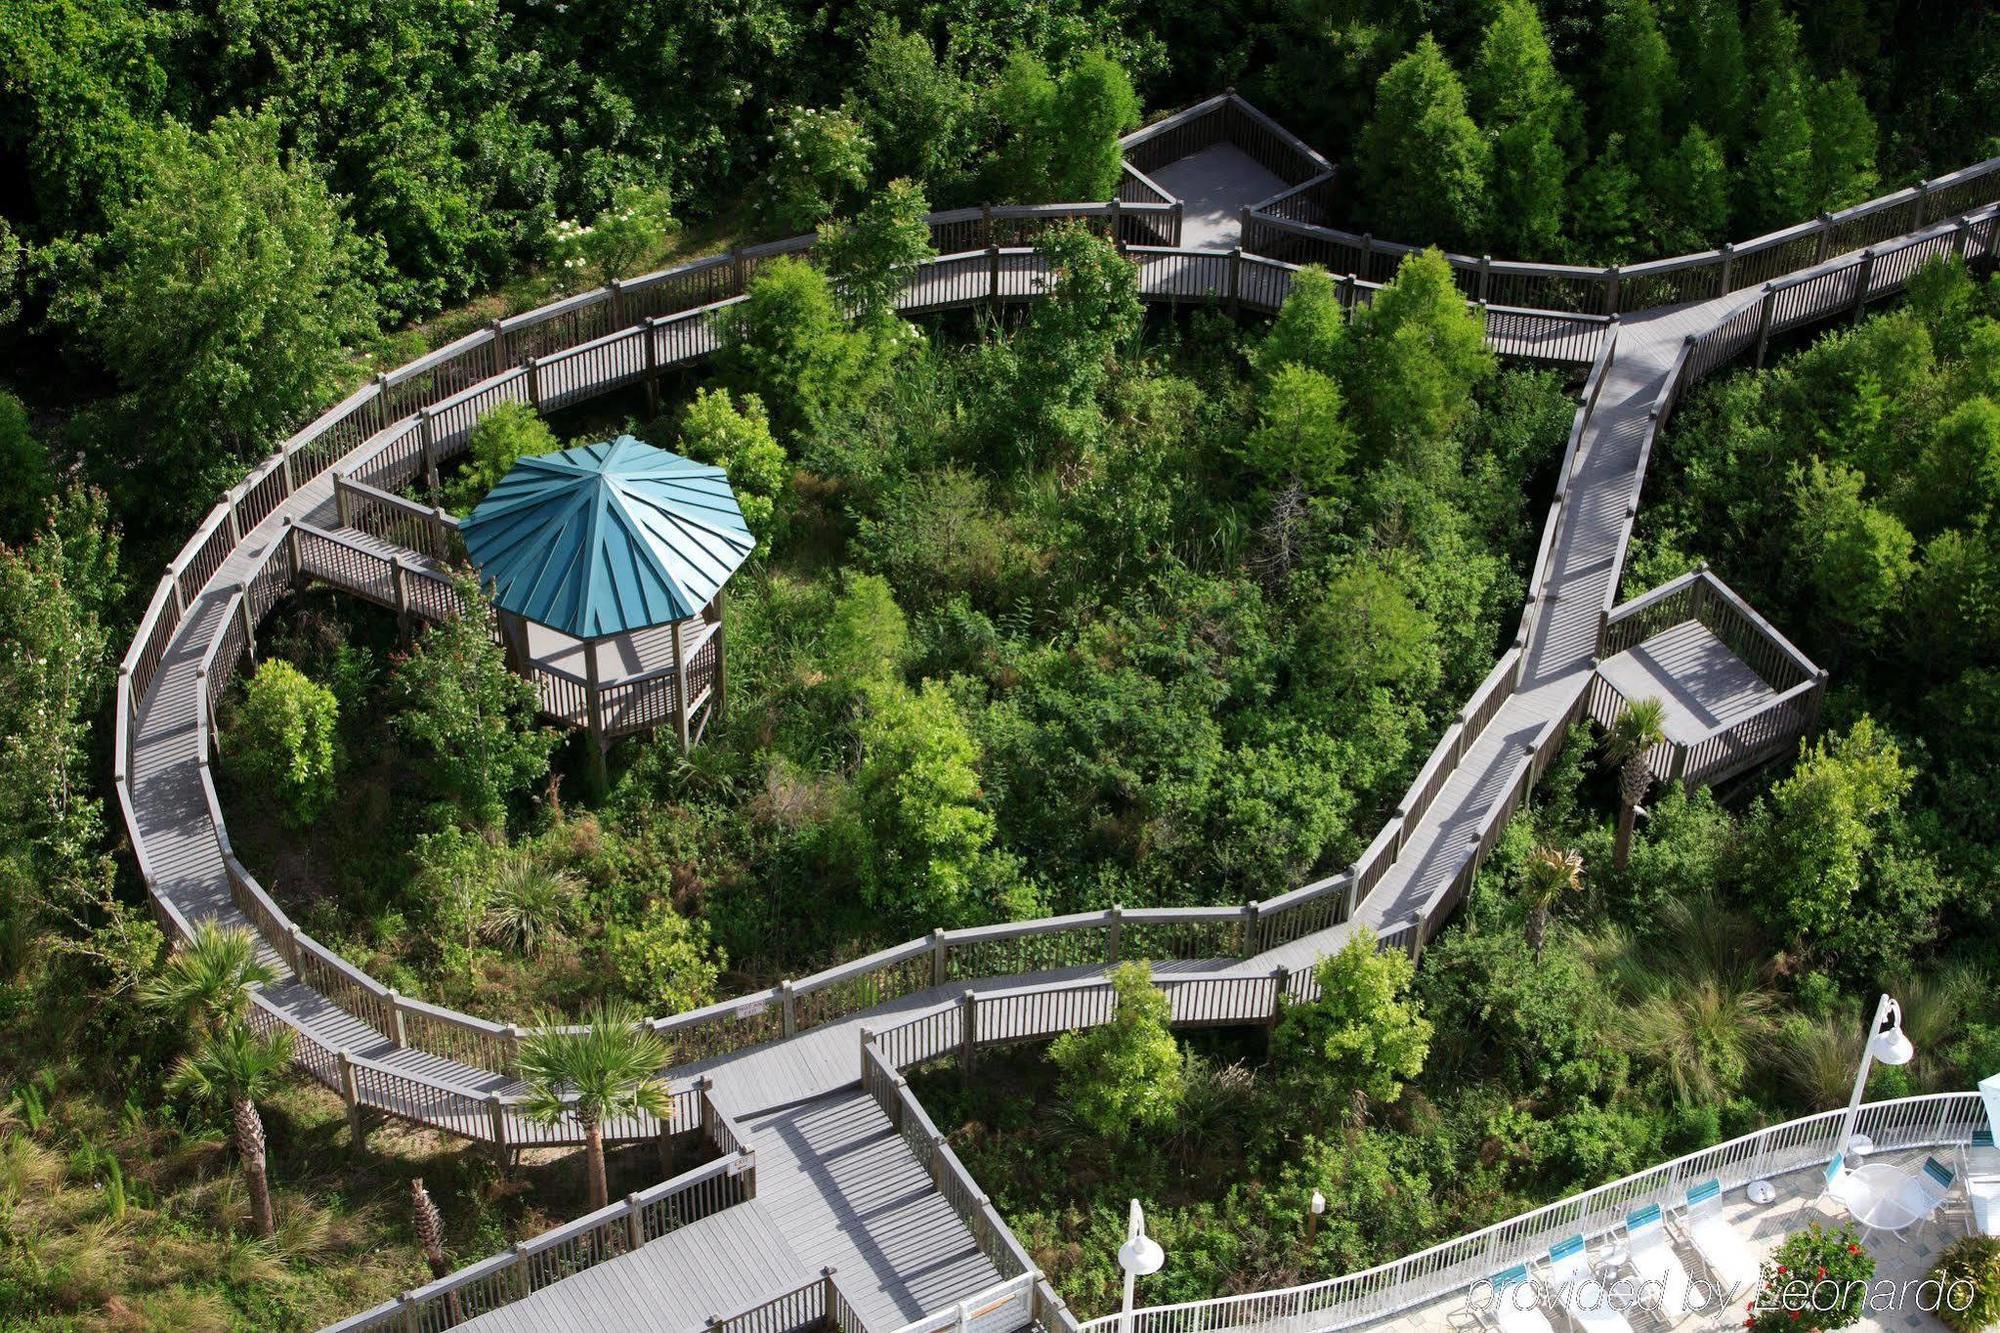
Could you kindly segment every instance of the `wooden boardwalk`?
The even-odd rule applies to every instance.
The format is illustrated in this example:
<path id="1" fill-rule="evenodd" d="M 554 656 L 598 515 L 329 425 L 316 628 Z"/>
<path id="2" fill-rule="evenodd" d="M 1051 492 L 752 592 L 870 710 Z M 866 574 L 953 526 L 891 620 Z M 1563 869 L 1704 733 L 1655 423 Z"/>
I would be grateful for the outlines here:
<path id="1" fill-rule="evenodd" d="M 777 1218 L 761 1199 L 753 1199 L 681 1227 L 626 1254 L 588 1268 L 511 1304 L 457 1326 L 480 1333 L 606 1333 L 610 1330 L 642 1330 L 646 1333 L 684 1333 L 705 1327 L 712 1316 L 727 1317 L 802 1285 L 814 1272 L 790 1250 Z M 729 1262 L 717 1263 L 717 1255 L 729 1255 Z"/>
<path id="2" fill-rule="evenodd" d="M 1057 1000 L 1101 975 L 1102 964 L 1038 965 L 1027 943 L 1064 939 L 1058 927 L 1030 925 L 994 938 L 1026 936 L 1010 970 L 918 987 L 802 1025 L 797 1035 L 723 1051 L 668 1071 L 677 1089 L 709 1076 L 715 1104 L 744 1124 L 758 1157 L 758 1214 L 684 1228 L 582 1278 L 535 1296 L 543 1321 L 507 1324 L 496 1311 L 480 1327 L 563 1327 L 554 1313 L 681 1282 L 704 1261 L 740 1269 L 740 1289 L 689 1288 L 691 1305 L 774 1298 L 834 1266 L 857 1316 L 871 1329 L 889 1329 L 991 1286 L 1000 1272 L 878 1104 L 860 1089 L 862 1029 L 918 1018 L 953 1022 L 966 997 L 1040 984 Z M 1562 506 L 1546 554 L 1548 576 L 1512 679 L 1392 848 L 1381 872 L 1356 893 L 1352 915 L 1272 947 L 1219 958 L 1184 948 L 1158 971 L 1183 978 L 1268 977 L 1278 965 L 1300 973 L 1364 922 L 1387 934 L 1421 917 L 1417 941 L 1438 924 L 1469 861 L 1519 798 L 1525 754 L 1548 751 L 1551 732 L 1575 716 L 1594 677 L 1602 618 L 1615 589 L 1661 406 L 1686 370 L 1689 337 L 1740 324 L 1768 294 L 1751 291 L 1625 315 L 1577 437 Z M 134 844 L 161 912 L 179 929 L 203 919 L 259 927 L 241 908 L 205 766 L 207 663 L 230 633 L 239 591 L 282 552 L 291 530 L 339 528 L 331 475 L 322 466 L 251 522 L 197 543 L 224 551 L 187 601 L 131 706 L 121 791 Z M 520 1090 L 486 1049 L 503 1039 L 464 1020 L 405 1030 L 405 1006 L 379 1003 L 364 986 L 300 980 L 267 927 L 263 945 L 282 977 L 263 991 L 262 1007 L 300 1035 L 301 1062 L 349 1099 L 483 1141 L 528 1147 L 499 1099 Z M 1641 645 L 1611 670 L 1654 672 L 1676 687 L 1685 725 L 1726 723 L 1755 693 L 1691 630 Z M 600 336 L 601 357 L 541 360 L 491 377 L 517 399 L 557 392 L 564 402 L 632 383 L 666 332 L 646 329 L 644 352 Z M 1029 261 L 997 251 L 939 260 L 904 295 L 911 310 L 1033 296 L 1042 280 Z M 1239 293 L 1244 262 L 1209 250 L 1133 252 L 1152 299 L 1221 297 L 1267 308 L 1283 295 Z M 341 533 L 365 559 L 310 570 L 352 591 L 394 605 L 393 579 L 368 562 L 396 552 L 385 540 L 349 529 Z M 1542 324 L 1506 325 L 1504 351 L 1531 351 L 1545 340 L 1571 361 L 1594 355 L 1601 328 L 1558 314 Z M 1847 310 L 1869 278 L 1835 262 L 1784 326 Z M 420 1100 L 383 1101 L 355 1093 L 357 1068 L 421 1091 Z M 1201 199 L 1262 187 L 1224 153 L 1209 155 L 1230 168 Z M 713 323 L 697 321 L 681 346 L 690 360 L 713 346 Z M 1233 929 L 1236 908 L 1193 916 L 1187 930 Z M 742 1002 L 740 1020 L 768 1031 L 770 999 Z M 632 1326 L 622 1305 L 613 1319 L 579 1318 L 578 1326 Z M 1022 1009 L 1020 1035 L 1048 1030 Z M 1257 271 L 1288 279 L 1287 266 L 1261 260 Z M 1239 940 L 1257 940 L 1253 906 Z M 793 1030 L 793 997 L 786 993 L 784 1032 Z M 687 1312 L 659 1298 L 669 1323 Z M 369 452 L 366 435 L 345 456 Z"/>

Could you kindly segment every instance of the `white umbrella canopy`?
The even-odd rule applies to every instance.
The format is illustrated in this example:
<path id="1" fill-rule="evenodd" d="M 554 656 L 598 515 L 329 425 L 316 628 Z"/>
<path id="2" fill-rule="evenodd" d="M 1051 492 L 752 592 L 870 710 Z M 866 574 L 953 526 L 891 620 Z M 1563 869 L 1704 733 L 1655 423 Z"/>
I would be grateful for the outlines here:
<path id="1" fill-rule="evenodd" d="M 1978 1089 L 1987 1114 L 1990 1127 L 1993 1131 L 1995 1142 L 2000 1144 L 2000 1074 L 1996 1074 L 1980 1080 Z"/>

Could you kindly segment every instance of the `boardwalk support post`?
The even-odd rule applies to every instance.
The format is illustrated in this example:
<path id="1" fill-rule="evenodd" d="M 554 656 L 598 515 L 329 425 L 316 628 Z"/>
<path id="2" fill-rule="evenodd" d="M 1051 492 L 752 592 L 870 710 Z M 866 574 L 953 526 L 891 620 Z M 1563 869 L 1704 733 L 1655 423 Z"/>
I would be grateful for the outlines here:
<path id="1" fill-rule="evenodd" d="M 436 452 L 434 417 L 430 407 L 419 408 L 417 416 L 421 442 L 426 487 L 433 492 L 439 488 L 440 483 Z"/>
<path id="2" fill-rule="evenodd" d="M 1605 315 L 1619 313 L 1621 293 L 1621 267 L 1615 264 L 1608 267 L 1605 272 Z"/>
<path id="3" fill-rule="evenodd" d="M 1107 911 L 1106 960 L 1107 964 L 1116 964 L 1119 960 L 1122 938 L 1122 904 L 1113 904 Z"/>
<path id="4" fill-rule="evenodd" d="M 1252 957 L 1258 952 L 1259 926 L 1259 904 L 1255 902 L 1244 904 L 1242 912 L 1239 955 L 1246 959 Z"/>
<path id="5" fill-rule="evenodd" d="M 1720 248 L 1721 258 L 1717 296 L 1727 295 L 1733 289 L 1731 285 L 1733 274 L 1735 248 L 1733 243 L 1724 243 Z"/>
<path id="6" fill-rule="evenodd" d="M 539 414 L 542 409 L 542 393 L 539 377 L 539 358 L 531 356 L 526 360 L 526 379 L 530 405 Z"/>
<path id="7" fill-rule="evenodd" d="M 1420 963 L 1424 947 L 1424 920 L 1422 912 L 1412 912 L 1409 923 L 1411 931 L 1409 946 L 1409 955 L 1413 964 Z"/>
<path id="8" fill-rule="evenodd" d="M 627 1249 L 627 1253 L 638 1250 L 645 1242 L 641 1205 L 637 1193 L 628 1193 L 625 1199 L 626 1213 L 624 1217 Z"/>
<path id="9" fill-rule="evenodd" d="M 245 651 L 251 672 L 256 669 L 257 661 L 256 621 L 251 601 L 249 583 L 239 582 L 236 589 L 239 599 L 239 611 Z"/>
<path id="10" fill-rule="evenodd" d="M 1000 293 L 1000 248 L 996 245 L 989 245 L 988 250 L 989 304 L 997 303 Z"/>
<path id="11" fill-rule="evenodd" d="M 403 1049 L 408 1047 L 405 1017 L 399 992 L 392 989 L 386 995 L 389 1007 L 391 1031 L 387 1034 L 396 1048 Z"/>
<path id="12" fill-rule="evenodd" d="M 337 526 L 344 528 L 352 526 L 351 519 L 351 501 L 347 486 L 347 473 L 337 470 L 332 473 L 332 480 L 336 505 Z"/>
<path id="13" fill-rule="evenodd" d="M 1775 293 L 1775 285 L 1767 283 L 1763 290 L 1759 326 L 1756 345 L 1755 364 L 1760 370 L 1765 364 L 1769 340 L 1772 328 Z"/>
<path id="14" fill-rule="evenodd" d="M 792 980 L 783 978 L 779 984 L 781 1007 L 781 1027 L 783 1036 L 788 1038 L 796 1034 L 797 1029 L 796 1010 L 796 998 Z"/>
<path id="15" fill-rule="evenodd" d="M 486 1099 L 493 1161 L 498 1169 L 505 1170 L 508 1165 L 507 1132 L 504 1104 L 500 1092 L 488 1092 Z"/>
<path id="16" fill-rule="evenodd" d="M 644 385 L 645 399 L 649 417 L 658 417 L 660 409 L 660 371 L 656 333 L 658 324 L 651 318 L 641 321 L 642 339 L 645 366 Z"/>
<path id="17" fill-rule="evenodd" d="M 343 1048 L 337 1054 L 340 1088 L 350 1135 L 350 1148 L 357 1152 L 366 1148 L 367 1118 L 359 1100 L 358 1081 L 351 1053 Z"/>
<path id="18" fill-rule="evenodd" d="M 504 372 L 508 367 L 506 348 L 507 337 L 503 320 L 496 319 L 491 322 L 492 349 L 491 373 L 496 376 Z"/>
<path id="19" fill-rule="evenodd" d="M 1831 213 L 1823 210 L 1817 217 L 1818 241 L 1815 264 L 1824 263 L 1828 257 L 1831 238 Z"/>
<path id="20" fill-rule="evenodd" d="M 945 930 L 940 926 L 932 930 L 930 938 L 931 948 L 932 986 L 942 986 L 947 978 L 948 954 L 948 944 Z"/>
<path id="21" fill-rule="evenodd" d="M 1856 279 L 1852 320 L 1856 325 L 1860 322 L 1864 313 L 1876 258 L 1874 249 L 1870 248 L 1863 251 Z"/>
<path id="22" fill-rule="evenodd" d="M 961 1027 L 961 1041 L 960 1060 L 962 1072 L 969 1074 L 975 1068 L 978 1043 L 977 1020 L 977 997 L 975 992 L 969 989 L 963 992 L 959 1003 Z"/>
<path id="23" fill-rule="evenodd" d="M 1227 298 L 1228 311 L 1233 315 L 1237 313 L 1240 301 L 1241 275 L 1243 250 L 1240 245 L 1231 249 Z"/>

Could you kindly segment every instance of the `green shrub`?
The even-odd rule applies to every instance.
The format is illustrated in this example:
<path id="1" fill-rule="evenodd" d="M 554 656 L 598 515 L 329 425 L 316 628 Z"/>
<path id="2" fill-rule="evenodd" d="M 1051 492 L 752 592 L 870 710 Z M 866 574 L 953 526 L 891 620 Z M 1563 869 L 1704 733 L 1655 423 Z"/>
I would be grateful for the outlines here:
<path id="1" fill-rule="evenodd" d="M 251 679 L 234 727 L 224 747 L 233 774 L 244 786 L 272 802 L 284 820 L 295 828 L 307 826 L 331 804 L 336 794 L 335 775 L 338 759 L 338 704 L 334 694 L 285 661 L 266 660 Z"/>
<path id="2" fill-rule="evenodd" d="M 726 389 L 698 389 L 681 423 L 680 446 L 685 456 L 724 468 L 750 531 L 764 542 L 772 539 L 774 510 L 790 469 L 787 456 L 772 434 L 762 399 L 755 393 L 743 393 L 735 404 Z"/>
<path id="3" fill-rule="evenodd" d="M 1175 1121 L 1185 1092 L 1185 1069 L 1178 1046 L 1169 1029 L 1170 1005 L 1167 996 L 1153 984 L 1150 965 L 1139 961 L 1117 967 L 1109 974 L 1118 1003 L 1109 1023 L 1062 1035 L 1050 1046 L 1049 1058 L 1062 1072 L 1060 1091 L 1064 1101 L 1080 1121 L 1107 1139 L 1129 1134 L 1134 1129 L 1162 1129 Z"/>
<path id="4" fill-rule="evenodd" d="M 724 957 L 710 946 L 707 925 L 691 921 L 664 905 L 657 905 L 645 921 L 637 925 L 614 924 L 606 936 L 606 957 L 628 991 L 659 1014 L 677 1013 L 712 1002 Z"/>
<path id="5" fill-rule="evenodd" d="M 1961 1238 L 1948 1247 L 1929 1275 L 1942 1286 L 1943 1297 L 1936 1312 L 1939 1318 L 1956 1333 L 1973 1333 L 2000 1323 L 2000 1238 L 1980 1235 Z M 1968 1286 L 1971 1292 L 1969 1302 L 1964 1295 Z"/>
<path id="6" fill-rule="evenodd" d="M 556 452 L 562 445 L 555 435 L 531 405 L 507 401 L 496 406 L 473 427 L 468 438 L 469 458 L 451 491 L 454 503 L 465 510 L 478 503 L 523 458 Z"/>

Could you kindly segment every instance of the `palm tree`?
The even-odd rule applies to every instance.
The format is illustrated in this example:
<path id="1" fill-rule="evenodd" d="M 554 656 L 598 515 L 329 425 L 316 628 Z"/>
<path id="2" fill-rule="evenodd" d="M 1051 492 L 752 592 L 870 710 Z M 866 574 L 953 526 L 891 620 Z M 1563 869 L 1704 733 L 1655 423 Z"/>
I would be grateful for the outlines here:
<path id="1" fill-rule="evenodd" d="M 1621 807 L 1614 852 L 1615 869 L 1622 872 L 1627 865 L 1637 808 L 1648 792 L 1653 779 L 1647 760 L 1648 752 L 1666 740 L 1664 728 L 1665 711 L 1663 702 L 1655 697 L 1628 702 L 1607 733 L 1605 748 L 1608 763 L 1619 767 Z"/>
<path id="2" fill-rule="evenodd" d="M 255 1034 L 243 1022 L 232 1022 L 178 1061 L 167 1083 L 170 1091 L 229 1108 L 235 1140 L 250 1193 L 253 1225 L 260 1238 L 272 1236 L 274 1224 L 267 1170 L 265 1133 L 255 1103 L 270 1093 L 289 1066 L 292 1053 L 292 1033 L 282 1028 L 270 1039 Z"/>
<path id="3" fill-rule="evenodd" d="M 191 1025 L 204 1039 L 217 1036 L 229 1023 L 242 1021 L 248 1013 L 252 988 L 275 981 L 276 970 L 258 957 L 255 937 L 244 927 L 224 927 L 211 920 L 198 924 L 193 938 L 174 951 L 159 974 L 145 981 L 139 991 L 142 1001 L 176 1015 Z"/>
<path id="4" fill-rule="evenodd" d="M 523 1040 L 516 1063 L 517 1072 L 530 1089 L 525 1113 L 543 1124 L 556 1124 L 572 1114 L 584 1132 L 590 1210 L 605 1207 L 608 1197 L 602 1127 L 605 1119 L 647 1113 L 665 1123 L 672 1111 L 668 1087 L 656 1077 L 667 1056 L 664 1045 L 636 1008 L 624 1002 L 598 1002 L 583 1015 L 583 1026 L 565 1026 L 556 1015 L 538 1019 L 537 1030 Z"/>
<path id="5" fill-rule="evenodd" d="M 496 870 L 484 932 L 489 942 L 530 957 L 536 957 L 570 928 L 582 888 L 576 877 L 548 866 L 530 851 L 508 854 Z"/>
<path id="6" fill-rule="evenodd" d="M 1551 907 L 1561 895 L 1581 888 L 1583 861 L 1578 853 L 1548 843 L 1532 850 L 1525 866 L 1523 896 L 1528 908 L 1525 929 L 1527 940 L 1537 960 L 1542 956 Z"/>

